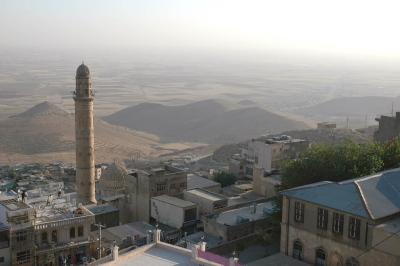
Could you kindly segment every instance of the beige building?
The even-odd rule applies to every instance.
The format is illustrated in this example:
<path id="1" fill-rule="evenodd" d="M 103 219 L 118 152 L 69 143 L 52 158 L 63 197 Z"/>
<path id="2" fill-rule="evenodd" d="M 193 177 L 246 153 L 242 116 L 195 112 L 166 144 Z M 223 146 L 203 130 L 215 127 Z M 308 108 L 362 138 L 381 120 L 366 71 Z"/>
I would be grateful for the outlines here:
<path id="1" fill-rule="evenodd" d="M 264 169 L 264 171 L 270 173 L 274 170 L 279 170 L 284 160 L 297 158 L 301 152 L 305 151 L 309 146 L 309 141 L 298 139 L 293 139 L 289 136 L 285 135 L 280 136 L 270 137 L 262 137 L 248 141 L 247 145 L 241 149 L 240 155 L 236 154 L 231 158 L 229 166 L 229 172 L 241 178 L 245 177 L 251 179 L 253 178 L 253 171 L 255 168 Z"/>
<path id="2" fill-rule="evenodd" d="M 254 168 L 253 173 L 253 191 L 257 194 L 264 197 L 269 198 L 271 198 L 277 196 L 277 187 L 281 185 L 281 178 L 279 174 L 275 174 L 275 173 L 270 174 L 264 171 L 264 169 L 260 168 Z"/>
<path id="3" fill-rule="evenodd" d="M 270 217 L 273 207 L 272 202 L 268 201 L 267 202 L 255 203 L 250 204 L 237 208 L 225 211 L 218 214 L 215 214 L 203 217 L 204 231 L 208 234 L 219 237 L 225 241 L 233 241 L 240 238 L 252 236 L 257 234 L 259 230 L 269 229 L 270 223 Z"/>
<path id="4" fill-rule="evenodd" d="M 399 232 L 400 206 L 400 169 L 395 169 L 374 175 L 338 183 L 332 182 L 322 182 L 287 190 L 282 193 L 283 197 L 281 231 L 281 252 L 285 254 L 315 265 L 334 265 L 363 266 L 382 265 L 389 266 L 400 265 L 400 256 L 399 252 L 400 240 Z"/>
<path id="5" fill-rule="evenodd" d="M 175 228 L 184 230 L 188 227 L 192 227 L 196 225 L 197 221 L 197 205 L 194 203 L 174 197 L 166 195 L 160 195 L 162 196 L 153 197 L 151 200 L 151 216 L 157 223 L 161 223 L 169 226 Z"/>
<path id="6" fill-rule="evenodd" d="M 83 206 L 77 208 L 71 203 L 66 201 L 66 198 L 59 198 L 46 202 L 37 202 L 29 204 L 13 199 L 0 202 L 0 212 L 1 222 L 7 224 L 10 230 L 10 243 L 11 265 L 60 265 L 65 259 L 69 262 L 82 262 L 91 255 L 89 251 L 90 239 L 89 240 L 90 226 L 94 221 L 94 215 Z"/>
<path id="7" fill-rule="evenodd" d="M 7 200 L 0 201 L 0 218 L 1 222 L 9 227 L 10 232 L 10 236 L 9 240 L 10 248 L 11 265 L 34 265 L 34 227 L 35 211 L 27 204 L 21 201 L 17 201 L 16 199 L 11 199 Z"/>
<path id="8" fill-rule="evenodd" d="M 127 170 L 120 162 L 115 162 L 102 171 L 102 175 L 98 184 L 98 198 L 99 202 L 111 204 L 120 210 L 120 219 L 121 223 L 127 223 L 135 221 L 141 221 L 150 222 L 150 213 L 151 207 L 150 202 L 152 197 L 163 195 L 177 196 L 182 195 L 183 191 L 187 188 L 187 174 L 182 170 L 173 166 L 160 164 L 147 167 L 143 166 L 139 168 Z"/>
<path id="9" fill-rule="evenodd" d="M 199 215 L 207 215 L 212 214 L 221 209 L 227 207 L 228 202 L 227 198 L 220 194 L 214 193 L 210 191 L 202 189 L 191 189 L 193 190 L 188 190 L 184 192 L 184 199 L 191 202 L 196 203 L 198 207 Z"/>
<path id="10" fill-rule="evenodd" d="M 76 207 L 63 199 L 57 199 L 47 206 L 35 206 L 36 216 L 34 224 L 35 246 L 35 257 L 36 265 L 59 265 L 64 260 L 78 263 L 82 263 L 91 255 L 89 247 L 91 242 L 90 235 L 91 226 L 94 222 L 94 215 L 87 209 L 83 206 Z"/>

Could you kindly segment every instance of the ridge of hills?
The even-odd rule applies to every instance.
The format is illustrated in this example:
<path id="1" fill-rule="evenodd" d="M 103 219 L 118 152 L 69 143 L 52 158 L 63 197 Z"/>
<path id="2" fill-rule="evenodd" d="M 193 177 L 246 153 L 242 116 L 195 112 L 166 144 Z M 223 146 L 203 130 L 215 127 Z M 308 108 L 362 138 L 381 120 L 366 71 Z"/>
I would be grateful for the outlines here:
<path id="1" fill-rule="evenodd" d="M 0 121 L 0 162 L 35 162 L 61 160 L 68 162 L 75 162 L 75 126 L 74 115 L 69 113 L 55 105 L 48 102 L 42 102 L 21 113 Z M 167 146 L 160 144 L 158 137 L 151 134 L 140 132 L 109 124 L 101 119 L 94 117 L 96 161 L 111 161 L 114 159 L 124 159 L 131 158 L 139 154 L 143 157 L 155 157 L 177 151 L 192 148 L 196 145 L 190 143 L 178 144 L 171 143 Z"/>
<path id="2" fill-rule="evenodd" d="M 158 135 L 163 142 L 195 142 L 213 144 L 220 144 L 238 142 L 247 139 L 265 134 L 277 133 L 289 130 L 304 129 L 309 128 L 305 123 L 279 115 L 256 106 L 246 106 L 232 109 L 227 107 L 215 100 L 205 100 L 201 101 L 177 106 L 171 106 L 154 103 L 141 103 L 121 110 L 103 118 L 108 123 Z"/>

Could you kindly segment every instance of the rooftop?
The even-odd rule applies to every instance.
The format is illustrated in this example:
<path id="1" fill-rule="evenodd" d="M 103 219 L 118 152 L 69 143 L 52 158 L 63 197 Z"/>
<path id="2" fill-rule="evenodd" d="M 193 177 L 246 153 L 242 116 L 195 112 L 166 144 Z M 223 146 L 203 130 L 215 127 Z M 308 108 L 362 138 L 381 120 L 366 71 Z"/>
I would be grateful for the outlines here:
<path id="1" fill-rule="evenodd" d="M 214 181 L 197 175 L 195 174 L 188 174 L 187 177 L 187 189 L 189 190 L 199 188 L 203 188 L 203 189 L 211 187 L 220 186 L 220 183 Z"/>
<path id="2" fill-rule="evenodd" d="M 112 212 L 119 211 L 118 209 L 113 206 L 109 204 L 96 205 L 94 204 L 92 205 L 90 205 L 86 206 L 87 209 L 94 214 L 108 213 Z"/>
<path id="3" fill-rule="evenodd" d="M 185 193 L 193 194 L 194 195 L 199 197 L 204 198 L 211 201 L 215 201 L 226 200 L 226 199 L 224 196 L 214 193 L 201 189 L 192 189 L 184 192 Z"/>
<path id="4" fill-rule="evenodd" d="M 36 210 L 36 218 L 35 223 L 38 224 L 56 221 L 75 218 L 89 216 L 94 215 L 84 207 L 76 207 L 73 203 L 69 202 L 67 198 L 58 198 L 50 201 L 50 205 L 45 202 L 36 203 L 33 205 Z"/>
<path id="5" fill-rule="evenodd" d="M 252 140 L 255 141 L 262 141 L 266 143 L 266 144 L 283 143 L 293 143 L 300 142 L 304 142 L 307 140 L 299 139 L 294 139 L 290 136 L 286 135 L 278 135 L 274 136 L 265 136 Z"/>
<path id="6" fill-rule="evenodd" d="M 4 206 L 7 210 L 11 211 L 14 211 L 23 209 L 27 209 L 31 208 L 29 205 L 23 202 L 16 199 L 6 199 L 8 200 L 4 200 L 0 201 L 0 204 Z"/>
<path id="7" fill-rule="evenodd" d="M 282 192 L 282 194 L 291 197 L 306 201 L 359 216 L 373 219 L 377 219 L 389 216 L 400 212 L 400 168 L 397 168 L 376 174 L 364 177 L 336 183 L 327 181 L 312 184 L 291 189 Z"/>
<path id="8" fill-rule="evenodd" d="M 273 255 L 251 262 L 246 265 L 250 266 L 305 266 L 310 265 L 306 263 L 285 255 L 281 253 L 278 253 Z"/>
<path id="9" fill-rule="evenodd" d="M 272 201 L 268 201 L 256 204 L 252 204 L 247 206 L 231 210 L 220 213 L 217 218 L 217 222 L 221 224 L 228 225 L 230 226 L 252 221 L 260 220 L 265 218 L 271 213 L 273 209 L 273 205 Z"/>
<path id="10" fill-rule="evenodd" d="M 192 262 L 191 251 L 182 248 L 176 247 L 171 248 L 165 244 L 161 245 L 157 244 L 158 245 L 145 246 L 119 256 L 118 260 L 114 262 L 107 263 L 106 265 L 111 265 L 128 266 L 132 265 L 139 266 L 147 266 L 151 265 L 164 266 L 171 266 L 176 265 L 184 266 L 199 265 L 196 263 Z"/>
<path id="11" fill-rule="evenodd" d="M 184 208 L 196 206 L 196 204 L 191 202 L 187 201 L 174 197 L 166 195 L 160 195 L 162 196 L 153 197 L 152 199 L 160 201 L 179 207 Z"/>

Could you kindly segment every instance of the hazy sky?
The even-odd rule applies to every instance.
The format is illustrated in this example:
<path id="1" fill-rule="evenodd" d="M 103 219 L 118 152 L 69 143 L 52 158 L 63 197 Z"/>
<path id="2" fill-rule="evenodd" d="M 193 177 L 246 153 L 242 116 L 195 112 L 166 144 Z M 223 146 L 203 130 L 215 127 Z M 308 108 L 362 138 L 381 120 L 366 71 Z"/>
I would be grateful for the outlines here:
<path id="1" fill-rule="evenodd" d="M 127 1 L 107 0 L 0 0 L 0 47 L 37 47 L 71 49 L 108 48 L 112 49 L 119 48 L 183 49 L 248 50 L 259 51 L 278 48 L 303 51 L 303 50 L 350 54 L 354 53 L 365 54 L 400 56 L 400 36 L 399 32 L 400 20 L 400 1 L 378 0 L 374 1 L 362 0 L 206 0 L 134 0 Z"/>

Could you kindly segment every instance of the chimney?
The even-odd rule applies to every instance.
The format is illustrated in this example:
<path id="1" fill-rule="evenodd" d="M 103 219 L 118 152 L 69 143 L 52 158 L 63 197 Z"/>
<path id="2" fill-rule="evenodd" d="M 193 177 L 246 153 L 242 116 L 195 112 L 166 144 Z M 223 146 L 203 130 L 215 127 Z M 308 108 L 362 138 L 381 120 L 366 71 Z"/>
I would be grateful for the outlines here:
<path id="1" fill-rule="evenodd" d="M 119 247 L 113 243 L 111 247 L 112 257 L 112 261 L 117 261 L 118 259 L 119 251 Z"/>
<path id="2" fill-rule="evenodd" d="M 161 231 L 160 229 L 156 229 L 154 235 L 154 241 L 155 243 L 159 243 L 161 242 L 160 238 L 161 240 Z"/>
<path id="3" fill-rule="evenodd" d="M 235 257 L 231 257 L 230 259 L 229 257 L 229 266 L 237 266 L 239 261 L 239 259 Z"/>
<path id="4" fill-rule="evenodd" d="M 198 252 L 199 246 L 197 245 L 192 245 L 192 256 L 193 260 L 197 260 L 198 258 Z"/>
<path id="5" fill-rule="evenodd" d="M 206 245 L 207 243 L 203 241 L 203 242 L 200 243 L 200 250 L 204 252 L 206 251 Z"/>

